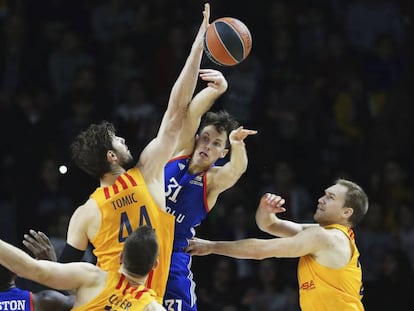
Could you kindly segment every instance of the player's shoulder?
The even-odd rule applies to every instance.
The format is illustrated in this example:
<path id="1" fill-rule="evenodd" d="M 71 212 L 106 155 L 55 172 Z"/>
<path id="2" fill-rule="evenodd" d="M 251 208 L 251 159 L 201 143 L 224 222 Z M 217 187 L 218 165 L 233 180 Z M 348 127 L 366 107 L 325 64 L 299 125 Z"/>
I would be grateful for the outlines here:
<path id="1" fill-rule="evenodd" d="M 78 211 L 78 210 L 82 212 L 82 211 L 86 212 L 91 211 L 95 209 L 98 209 L 98 205 L 96 201 L 94 199 L 90 198 L 89 199 L 79 206 L 78 207 L 76 210 Z"/>
<path id="2" fill-rule="evenodd" d="M 72 217 L 86 217 L 87 215 L 94 216 L 98 213 L 100 213 L 99 208 L 95 200 L 94 200 L 90 198 L 88 200 L 81 205 L 77 207 Z"/>
<path id="3" fill-rule="evenodd" d="M 348 242 L 348 238 L 341 229 L 334 227 L 330 227 L 316 226 L 309 228 L 308 234 L 309 232 L 315 239 L 319 239 L 321 242 L 323 241 L 327 242 L 332 243 L 336 245 L 342 244 L 342 242 Z"/>
<path id="4" fill-rule="evenodd" d="M 202 173 L 206 175 L 207 180 L 210 187 L 214 185 L 216 177 L 217 176 L 218 176 L 223 168 L 219 166 L 212 166 L 208 168 Z"/>
<path id="5" fill-rule="evenodd" d="M 303 230 L 305 234 L 313 236 L 316 238 L 328 238 L 332 236 L 332 232 L 328 229 L 324 227 L 317 224 L 316 224 L 312 226 L 305 226 L 307 227 Z"/>

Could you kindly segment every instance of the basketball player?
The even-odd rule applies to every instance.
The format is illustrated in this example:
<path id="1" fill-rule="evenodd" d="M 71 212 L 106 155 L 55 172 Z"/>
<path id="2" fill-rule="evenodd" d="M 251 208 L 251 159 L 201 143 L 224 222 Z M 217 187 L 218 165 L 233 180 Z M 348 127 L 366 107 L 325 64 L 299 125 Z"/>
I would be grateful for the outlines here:
<path id="1" fill-rule="evenodd" d="M 256 134 L 258 131 L 243 129 L 231 115 L 224 111 L 214 112 L 207 112 L 213 104 L 227 89 L 227 82 L 221 72 L 214 70 L 206 69 L 200 71 L 201 79 L 208 82 L 206 87 L 193 98 L 184 120 L 182 129 L 177 138 L 178 143 L 173 157 L 165 167 L 165 186 L 167 211 L 175 216 L 175 223 L 174 244 L 166 293 L 164 299 L 164 306 L 169 310 L 197 310 L 195 292 L 195 285 L 192 278 L 191 265 L 191 256 L 184 251 L 188 244 L 188 240 L 194 236 L 196 227 L 204 220 L 215 204 L 220 193 L 233 186 L 246 170 L 248 161 L 244 140 L 247 136 Z M 214 166 L 216 162 L 226 156 L 231 147 L 230 159 L 224 166 Z"/>
<path id="2" fill-rule="evenodd" d="M 19 276 L 58 290 L 70 290 L 75 292 L 75 301 L 72 311 L 104 310 L 153 311 L 166 310 L 157 302 L 155 292 L 144 285 L 148 275 L 158 264 L 158 246 L 156 234 L 153 229 L 148 226 L 142 226 L 130 234 L 123 245 L 123 249 L 117 257 L 121 263 L 119 269 L 108 272 L 90 263 L 85 262 L 59 263 L 47 260 L 36 260 L 23 251 L 5 242 L 0 239 L 0 263 L 15 273 Z M 0 310 L 21 310 L 9 308 L 10 309 L 0 308 Z"/>
<path id="3" fill-rule="evenodd" d="M 160 244 L 159 265 L 149 275 L 146 285 L 156 291 L 160 303 L 164 295 L 170 263 L 174 229 L 174 217 L 165 211 L 164 180 L 164 166 L 172 156 L 176 145 L 176 138 L 182 126 L 182 122 L 193 95 L 198 79 L 198 73 L 203 53 L 203 36 L 209 23 L 210 7 L 208 3 L 204 5 L 203 18 L 189 55 L 181 72 L 171 91 L 169 102 L 157 135 L 143 150 L 135 166 L 131 169 L 127 169 L 133 159 L 124 139 L 116 135 L 113 125 L 105 121 L 91 126 L 77 136 L 71 146 L 73 159 L 78 166 L 92 176 L 100 180 L 100 185 L 83 205 L 77 208 L 70 220 L 67 235 L 67 243 L 59 259 L 60 262 L 81 261 L 89 241 L 93 246 L 98 266 L 107 271 L 117 271 L 119 267 L 118 255 L 127 237 L 139 226 L 148 225 L 155 229 Z"/>
<path id="4" fill-rule="evenodd" d="M 73 296 L 67 296 L 55 290 L 44 290 L 34 293 L 30 291 L 19 288 L 15 285 L 16 274 L 11 271 L 2 265 L 0 265 L 0 310 L 12 310 L 35 311 L 70 311 L 73 305 Z"/>
<path id="5" fill-rule="evenodd" d="M 195 238 L 191 241 L 187 250 L 191 255 L 201 255 L 216 254 L 245 259 L 261 259 L 273 257 L 282 258 L 289 258 L 300 257 L 298 267 L 298 279 L 301 311 L 365 310 L 361 301 L 363 292 L 361 267 L 359 261 L 359 253 L 352 228 L 360 222 L 368 210 L 368 199 L 363 189 L 352 181 L 340 179 L 326 189 L 324 194 L 318 201 L 318 205 L 313 218 L 318 224 L 302 224 L 280 219 L 274 214 L 285 211 L 283 205 L 285 200 L 274 194 L 265 194 L 262 198 L 256 213 L 256 221 L 260 229 L 268 233 L 280 237 L 273 239 L 244 239 L 236 241 L 209 241 Z"/>

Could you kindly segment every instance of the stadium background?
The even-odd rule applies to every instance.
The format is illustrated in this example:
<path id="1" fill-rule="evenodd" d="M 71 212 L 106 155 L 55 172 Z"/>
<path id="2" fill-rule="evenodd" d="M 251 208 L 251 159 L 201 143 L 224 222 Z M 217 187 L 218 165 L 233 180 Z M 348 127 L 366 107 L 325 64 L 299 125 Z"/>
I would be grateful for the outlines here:
<path id="1" fill-rule="evenodd" d="M 413 156 L 413 77 L 412 14 L 409 1 L 377 0 L 269 0 L 252 3 L 231 0 L 221 1 L 211 0 L 211 20 L 225 16 L 235 17 L 245 22 L 253 36 L 253 50 L 246 61 L 235 67 L 217 67 L 204 57 L 202 67 L 221 69 L 229 82 L 229 89 L 212 109 L 227 109 L 247 127 L 259 130 L 259 134 L 247 139 L 249 169 L 235 187 L 223 194 L 210 216 L 198 229 L 198 236 L 214 239 L 232 239 L 262 235 L 254 225 L 254 214 L 259 198 L 264 191 L 273 191 L 287 198 L 288 211 L 283 217 L 304 221 L 310 220 L 321 191 L 337 177 L 348 177 L 358 182 L 366 189 L 371 201 L 369 213 L 356 232 L 364 273 L 365 295 L 364 300 L 367 310 L 413 310 L 414 226 Z M 67 222 L 74 209 L 85 200 L 97 184 L 71 164 L 68 146 L 74 135 L 93 122 L 105 119 L 113 121 L 135 155 L 154 136 L 172 85 L 187 55 L 201 18 L 202 1 L 132 0 L 86 1 L 50 0 L 1 0 L 0 5 L 0 130 L 2 137 L 0 164 L 0 236 L 22 247 L 22 236 L 30 228 L 46 231 L 58 249 L 64 242 Z M 244 261 L 217 256 L 195 257 L 193 263 L 200 310 L 297 310 L 296 259 Z M 69 167 L 66 174 L 58 173 L 60 164 Z"/>

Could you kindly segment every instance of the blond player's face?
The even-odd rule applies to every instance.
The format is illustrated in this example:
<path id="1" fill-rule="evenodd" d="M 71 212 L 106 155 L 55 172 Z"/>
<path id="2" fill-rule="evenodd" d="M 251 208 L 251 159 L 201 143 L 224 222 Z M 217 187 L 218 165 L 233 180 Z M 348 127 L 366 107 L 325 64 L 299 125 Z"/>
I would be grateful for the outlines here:
<path id="1" fill-rule="evenodd" d="M 197 164 L 206 168 L 215 162 L 220 158 L 223 158 L 227 153 L 229 149 L 226 149 L 227 133 L 224 131 L 219 133 L 213 125 L 209 125 L 204 128 L 197 138 L 194 152 L 193 157 L 193 161 Z"/>
<path id="2" fill-rule="evenodd" d="M 347 188 L 343 185 L 335 184 L 325 190 L 325 194 L 318 199 L 318 205 L 314 215 L 314 220 L 322 225 L 327 225 L 335 223 L 342 223 L 344 219 L 344 210 L 345 196 L 347 192 Z"/>

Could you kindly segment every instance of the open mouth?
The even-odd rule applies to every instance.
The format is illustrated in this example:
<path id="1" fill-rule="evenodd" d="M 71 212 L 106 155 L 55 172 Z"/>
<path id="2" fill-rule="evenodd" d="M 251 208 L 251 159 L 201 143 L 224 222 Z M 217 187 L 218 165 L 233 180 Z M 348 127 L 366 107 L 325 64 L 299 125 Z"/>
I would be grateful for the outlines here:
<path id="1" fill-rule="evenodd" d="M 201 152 L 200 151 L 199 156 L 203 158 L 207 158 L 208 156 L 205 152 Z"/>

